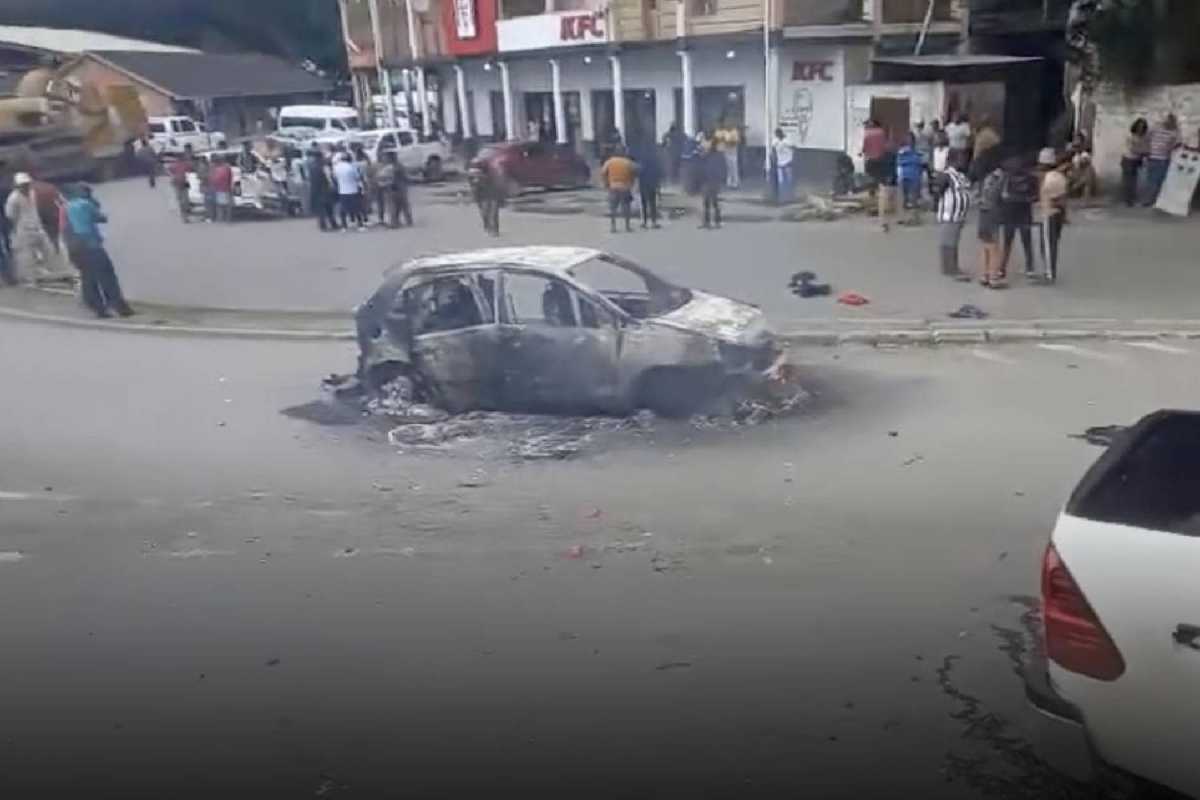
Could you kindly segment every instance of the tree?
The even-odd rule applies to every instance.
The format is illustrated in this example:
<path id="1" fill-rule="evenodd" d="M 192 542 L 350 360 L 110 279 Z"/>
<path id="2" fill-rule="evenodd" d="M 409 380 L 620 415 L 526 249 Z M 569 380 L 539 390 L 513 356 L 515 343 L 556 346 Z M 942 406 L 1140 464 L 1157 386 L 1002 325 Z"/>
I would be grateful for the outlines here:
<path id="1" fill-rule="evenodd" d="M 1157 83 L 1182 83 L 1200 79 L 1200 47 L 1195 32 L 1200 29 L 1200 4 L 1192 0 L 1073 0 L 1068 24 L 1067 39 L 1071 60 L 1080 67 L 1080 81 L 1087 92 L 1101 79 L 1132 88 Z"/>

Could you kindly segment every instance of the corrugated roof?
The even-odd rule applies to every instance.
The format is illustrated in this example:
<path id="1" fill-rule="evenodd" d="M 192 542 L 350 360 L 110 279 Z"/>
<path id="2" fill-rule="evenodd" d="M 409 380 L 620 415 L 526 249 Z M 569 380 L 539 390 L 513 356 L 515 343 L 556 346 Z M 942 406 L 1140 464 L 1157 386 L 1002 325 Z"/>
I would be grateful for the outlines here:
<path id="1" fill-rule="evenodd" d="M 876 57 L 871 60 L 876 63 L 920 67 L 956 68 L 978 66 L 1002 66 L 1011 64 L 1026 63 L 1044 60 L 1038 57 L 1024 57 L 989 54 L 972 54 L 968 55 L 950 54 L 937 54 L 917 56 L 892 56 Z"/>
<path id="2" fill-rule="evenodd" d="M 195 53 L 200 51 L 169 44 L 125 37 L 89 30 L 0 25 L 0 42 L 46 51 L 73 54 L 93 50 L 113 50 L 155 52 L 176 52 Z"/>
<path id="3" fill-rule="evenodd" d="M 321 93 L 331 89 L 327 81 L 279 58 L 257 54 L 179 53 L 115 51 L 93 51 L 86 55 L 102 61 L 135 78 L 176 98 L 204 98 Z"/>

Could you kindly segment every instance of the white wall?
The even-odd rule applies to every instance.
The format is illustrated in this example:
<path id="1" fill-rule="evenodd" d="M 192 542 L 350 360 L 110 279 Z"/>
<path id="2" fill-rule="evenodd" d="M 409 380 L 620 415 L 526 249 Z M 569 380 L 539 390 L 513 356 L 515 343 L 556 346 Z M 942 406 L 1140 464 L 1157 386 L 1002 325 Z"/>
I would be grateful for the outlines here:
<path id="1" fill-rule="evenodd" d="M 774 110 L 777 124 L 795 147 L 837 150 L 845 150 L 845 124 L 846 62 L 844 49 L 836 46 L 821 47 L 785 44 L 778 51 L 778 99 Z M 813 72 L 811 68 L 820 65 L 820 73 Z M 798 64 L 802 72 L 797 73 Z"/>
<path id="2" fill-rule="evenodd" d="M 1143 117 L 1154 127 L 1169 112 L 1175 113 L 1179 120 L 1181 133 L 1185 143 L 1197 145 L 1197 128 L 1200 124 L 1200 83 L 1157 87 L 1134 93 L 1128 93 L 1113 87 L 1101 87 L 1095 94 L 1095 119 L 1093 148 L 1094 164 L 1101 179 L 1114 182 L 1120 180 L 1120 161 L 1131 124 L 1139 117 Z"/>
<path id="3" fill-rule="evenodd" d="M 929 122 L 934 119 L 944 122 L 945 96 L 945 85 L 941 82 L 920 82 L 922 83 L 861 84 L 848 86 L 845 93 L 846 102 L 845 131 L 846 151 L 854 161 L 859 171 L 864 167 L 860 156 L 864 130 L 863 125 L 869 117 L 872 97 L 909 99 L 910 103 L 910 120 L 914 127 L 917 121 Z"/>

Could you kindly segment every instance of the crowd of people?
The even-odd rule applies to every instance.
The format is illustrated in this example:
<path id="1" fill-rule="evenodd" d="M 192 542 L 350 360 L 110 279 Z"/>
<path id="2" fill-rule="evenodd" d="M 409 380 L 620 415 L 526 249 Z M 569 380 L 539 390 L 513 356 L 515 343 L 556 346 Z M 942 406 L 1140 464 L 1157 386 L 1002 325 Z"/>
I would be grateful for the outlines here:
<path id="1" fill-rule="evenodd" d="M 83 302 L 101 319 L 117 315 L 128 317 L 135 313 L 123 295 L 114 265 L 106 249 L 101 227 L 108 218 L 87 184 L 69 184 L 59 187 L 47 182 L 35 180 L 28 172 L 16 172 L 7 183 L 12 187 L 5 200 L 0 218 L 0 276 L 7 285 L 32 286 L 42 284 L 78 285 Z"/>

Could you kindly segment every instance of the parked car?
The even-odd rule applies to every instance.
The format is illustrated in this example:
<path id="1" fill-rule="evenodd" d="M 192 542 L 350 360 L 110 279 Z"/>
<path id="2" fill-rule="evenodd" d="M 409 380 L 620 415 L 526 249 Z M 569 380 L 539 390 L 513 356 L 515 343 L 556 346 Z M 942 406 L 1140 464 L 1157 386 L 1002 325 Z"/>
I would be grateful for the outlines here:
<path id="1" fill-rule="evenodd" d="M 289 106 L 281 108 L 277 121 L 277 134 L 285 138 L 291 137 L 307 142 L 315 141 L 321 144 L 345 144 L 362 129 L 357 110 L 345 106 L 323 105 L 310 106 Z"/>
<path id="2" fill-rule="evenodd" d="M 386 152 L 397 151 L 400 164 L 411 174 L 420 176 L 428 181 L 439 181 L 453 166 L 453 154 L 450 147 L 440 139 L 422 143 L 410 129 L 382 129 L 361 133 L 354 137 L 353 142 L 362 143 L 370 161 L 378 163 Z"/>
<path id="3" fill-rule="evenodd" d="M 567 146 L 537 142 L 509 142 L 487 146 L 480 151 L 473 163 L 502 168 L 509 185 L 509 193 L 513 194 L 527 187 L 559 188 L 585 185 L 591 181 L 591 169 L 584 159 Z"/>
<path id="4" fill-rule="evenodd" d="M 627 259 L 595 250 L 571 247 L 524 247 L 481 250 L 417 259 L 391 272 L 380 289 L 356 311 L 360 381 L 372 393 L 402 374 L 424 389 L 428 400 L 452 413 L 477 408 L 514 410 L 625 413 L 642 406 L 673 416 L 691 413 L 705 400 L 735 387 L 769 394 L 786 381 L 783 353 L 759 309 L 737 301 L 673 285 Z"/>
<path id="5" fill-rule="evenodd" d="M 1038 733 L 1045 759 L 1076 779 L 1126 784 L 1147 781 L 1192 796 L 1200 796 L 1200 764 L 1194 749 L 1200 730 L 1200 481 L 1200 412 L 1160 411 L 1121 432 L 1076 487 L 1056 523 L 1042 564 L 1042 583 L 1045 653 L 1026 668 L 1026 693 L 1038 712 Z"/>
<path id="6" fill-rule="evenodd" d="M 186 116 L 171 116 L 167 117 L 149 117 L 148 124 L 152 147 L 159 155 L 172 156 L 181 155 L 189 144 L 195 153 L 199 153 L 227 147 L 227 139 L 223 133 L 208 131 L 205 124 Z"/>
<path id="7" fill-rule="evenodd" d="M 233 173 L 233 204 L 235 214 L 238 210 L 279 215 L 291 215 L 297 212 L 301 204 L 300 198 L 291 196 L 285 186 L 281 187 L 272 179 L 270 165 L 258 152 L 252 152 L 257 166 L 252 175 L 247 176 L 239 166 L 239 161 L 242 151 L 238 149 L 229 149 L 200 154 L 196 157 L 214 163 L 222 161 L 231 165 Z M 194 210 L 202 210 L 204 206 L 204 195 L 199 176 L 194 172 L 188 172 L 189 198 Z"/>

